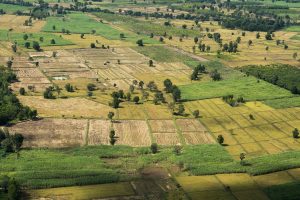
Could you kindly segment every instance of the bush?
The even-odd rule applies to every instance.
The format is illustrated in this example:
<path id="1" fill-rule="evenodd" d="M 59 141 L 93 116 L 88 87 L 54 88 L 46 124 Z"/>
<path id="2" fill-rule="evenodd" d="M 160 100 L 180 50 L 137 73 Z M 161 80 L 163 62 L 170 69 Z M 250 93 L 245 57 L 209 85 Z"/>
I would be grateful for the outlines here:
<path id="1" fill-rule="evenodd" d="M 92 83 L 90 83 L 87 85 L 87 89 L 90 91 L 94 91 L 96 89 L 96 85 Z"/>
<path id="2" fill-rule="evenodd" d="M 152 153 L 155 154 L 158 152 L 158 147 L 157 143 L 152 143 L 150 147 Z"/>
<path id="3" fill-rule="evenodd" d="M 218 135 L 217 140 L 218 143 L 222 145 L 224 142 L 224 137 L 222 135 Z"/>

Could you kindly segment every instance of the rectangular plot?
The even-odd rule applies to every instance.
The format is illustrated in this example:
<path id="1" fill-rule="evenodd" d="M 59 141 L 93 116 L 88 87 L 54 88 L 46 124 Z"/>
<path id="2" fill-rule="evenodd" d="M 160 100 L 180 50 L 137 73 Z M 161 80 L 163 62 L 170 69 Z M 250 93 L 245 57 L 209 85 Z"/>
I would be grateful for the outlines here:
<path id="1" fill-rule="evenodd" d="M 274 154 L 282 152 L 282 150 L 276 146 L 271 143 L 273 142 L 269 141 L 263 141 L 258 143 L 270 154 Z"/>
<path id="2" fill-rule="evenodd" d="M 269 200 L 268 196 L 262 191 L 260 190 L 249 190 L 245 191 L 241 191 L 233 192 L 234 196 L 239 200 L 251 200 L 255 199 L 260 200 Z"/>
<path id="3" fill-rule="evenodd" d="M 295 168 L 297 169 L 292 169 L 288 170 L 288 172 L 292 177 L 298 181 L 300 181 L 300 168 Z"/>
<path id="4" fill-rule="evenodd" d="M 293 127 L 294 128 L 298 128 L 296 129 L 300 130 L 300 120 L 295 120 L 293 121 L 288 121 L 287 123 Z"/>
<path id="5" fill-rule="evenodd" d="M 287 151 L 291 149 L 285 144 L 277 140 L 272 140 L 268 142 L 272 144 L 275 146 L 283 152 L 283 151 Z"/>
<path id="6" fill-rule="evenodd" d="M 169 109 L 166 107 L 162 105 L 157 105 L 145 103 L 143 105 L 146 113 L 150 120 L 151 119 L 172 119 L 172 115 Z"/>
<path id="7" fill-rule="evenodd" d="M 290 136 L 292 132 L 292 131 L 295 129 L 286 122 L 280 122 L 272 124 L 283 132 L 286 133 L 287 136 Z"/>
<path id="8" fill-rule="evenodd" d="M 248 134 L 247 132 L 242 129 L 233 129 L 235 130 L 231 130 L 231 133 L 238 143 L 242 144 L 245 143 L 255 142 Z"/>
<path id="9" fill-rule="evenodd" d="M 232 145 L 230 146 L 225 146 L 225 148 L 231 155 L 236 156 L 241 154 L 239 153 L 245 153 L 245 151 L 242 147 L 241 145 Z"/>
<path id="10" fill-rule="evenodd" d="M 277 172 L 263 175 L 255 176 L 253 176 L 253 178 L 257 184 L 258 183 L 261 187 L 265 188 L 270 186 L 279 185 L 291 182 L 293 181 L 293 178 L 285 171 L 280 171 L 282 172 Z"/>
<path id="11" fill-rule="evenodd" d="M 176 122 L 181 131 L 186 132 L 199 132 L 206 131 L 206 128 L 196 119 L 177 119 Z"/>
<path id="12" fill-rule="evenodd" d="M 107 120 L 89 120 L 89 128 L 88 139 L 88 143 L 89 145 L 106 144 L 106 145 L 110 144 L 109 141 L 109 134 L 111 126 L 111 122 Z"/>
<path id="13" fill-rule="evenodd" d="M 157 144 L 162 145 L 175 145 L 181 143 L 179 136 L 176 132 L 170 133 L 170 132 L 168 133 L 153 133 L 153 135 L 157 143 Z"/>
<path id="14" fill-rule="evenodd" d="M 269 136 L 256 127 L 249 127 L 244 129 L 254 140 L 259 141 L 269 140 L 270 139 Z"/>
<path id="15" fill-rule="evenodd" d="M 233 115 L 229 117 L 234 120 L 240 127 L 247 127 L 252 126 L 252 124 L 249 119 L 246 118 L 242 115 Z"/>
<path id="16" fill-rule="evenodd" d="M 265 119 L 266 120 L 271 123 L 273 123 L 277 122 L 282 121 L 281 119 L 277 117 L 271 112 L 269 111 L 265 111 L 267 112 L 259 112 L 255 114 L 258 115 Z"/>
<path id="17" fill-rule="evenodd" d="M 118 108 L 119 115 L 119 119 L 146 119 L 146 116 L 142 108 L 142 104 L 138 105 L 123 104 L 121 108 Z"/>
<path id="18" fill-rule="evenodd" d="M 201 121 L 210 131 L 214 132 L 218 132 L 224 130 L 224 128 L 220 125 L 218 121 L 215 120 L 215 118 L 202 118 Z"/>
<path id="19" fill-rule="evenodd" d="M 147 124 L 145 121 L 137 120 L 123 120 L 113 124 L 114 129 L 116 132 L 117 140 L 116 144 L 135 146 L 149 146 L 151 143 L 151 141 Z"/>
<path id="20" fill-rule="evenodd" d="M 85 143 L 85 137 L 87 129 L 87 120 L 67 119 L 57 119 L 45 118 L 45 119 L 34 121 L 28 121 L 19 123 L 9 128 L 11 134 L 16 133 L 20 133 L 24 136 L 24 140 L 23 147 L 46 147 L 53 148 L 70 147 L 84 145 Z"/>
<path id="21" fill-rule="evenodd" d="M 207 132 L 183 132 L 182 134 L 184 138 L 186 143 L 189 144 L 208 144 L 215 143 L 215 141 L 211 135 Z"/>
<path id="22" fill-rule="evenodd" d="M 210 200 L 217 200 L 215 199 L 224 200 L 236 200 L 236 198 L 228 191 L 224 191 L 224 190 L 222 191 L 212 191 L 194 192 L 188 193 L 188 195 L 192 198 L 190 199 L 196 200 L 200 199 Z"/>
<path id="23" fill-rule="evenodd" d="M 258 188 L 257 186 L 251 177 L 247 174 L 217 174 L 216 176 L 224 185 L 229 186 L 232 191 L 234 192 L 238 191 L 257 190 Z"/>
<path id="24" fill-rule="evenodd" d="M 275 111 L 279 113 L 281 113 L 279 114 L 286 116 L 284 117 L 288 119 L 286 120 L 285 121 L 291 120 L 295 120 L 296 118 L 294 115 L 289 112 L 287 111 L 289 110 L 283 109 L 279 109 Z"/>
<path id="25" fill-rule="evenodd" d="M 242 144 L 242 146 L 246 151 L 247 155 L 253 156 L 257 156 L 262 155 L 266 153 L 259 144 L 255 143 L 248 143 L 246 144 Z"/>
<path id="26" fill-rule="evenodd" d="M 173 120 L 149 120 L 149 124 L 151 128 L 152 133 L 153 132 L 162 133 L 171 133 L 176 132 L 176 130 L 175 125 Z"/>
<path id="27" fill-rule="evenodd" d="M 263 125 L 259 126 L 260 131 L 261 130 L 272 138 L 275 139 L 281 138 L 285 138 L 286 136 L 286 134 L 275 127 L 273 125 L 269 124 L 267 125 Z"/>
<path id="28" fill-rule="evenodd" d="M 257 125 L 267 124 L 270 123 L 263 118 L 257 114 L 256 113 L 252 113 L 252 115 L 254 118 L 255 119 L 250 119 L 250 115 L 249 117 L 250 114 L 243 114 L 243 116 L 247 119 L 249 119 L 252 124 Z"/>
<path id="29" fill-rule="evenodd" d="M 238 124 L 231 119 L 227 116 L 222 116 L 224 117 L 218 117 L 214 118 L 224 127 L 225 127 L 225 129 L 229 130 L 239 128 Z"/>
<path id="30" fill-rule="evenodd" d="M 291 149 L 296 150 L 300 150 L 300 143 L 296 140 L 298 139 L 290 138 L 282 138 L 284 139 L 279 139 L 279 141 L 285 144 Z"/>

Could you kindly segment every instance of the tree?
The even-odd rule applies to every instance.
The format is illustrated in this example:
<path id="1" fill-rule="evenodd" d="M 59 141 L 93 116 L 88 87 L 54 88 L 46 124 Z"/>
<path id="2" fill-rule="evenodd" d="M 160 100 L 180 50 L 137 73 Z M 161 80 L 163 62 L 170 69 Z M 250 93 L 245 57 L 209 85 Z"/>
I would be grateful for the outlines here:
<path id="1" fill-rule="evenodd" d="M 143 89 L 144 85 L 144 82 L 143 81 L 139 81 L 139 83 L 138 84 L 140 89 Z"/>
<path id="2" fill-rule="evenodd" d="M 114 97 L 111 103 L 109 104 L 114 108 L 118 108 L 120 103 L 120 101 L 118 97 Z"/>
<path id="3" fill-rule="evenodd" d="M 22 86 L 19 90 L 20 95 L 25 95 L 25 90 Z"/>
<path id="4" fill-rule="evenodd" d="M 12 60 L 8 60 L 6 63 L 7 67 L 10 68 L 12 67 L 13 61 Z"/>
<path id="5" fill-rule="evenodd" d="M 14 178 L 13 179 L 9 181 L 8 186 L 8 200 L 15 200 L 19 199 L 20 195 L 20 188 L 18 184 L 17 183 Z"/>
<path id="6" fill-rule="evenodd" d="M 44 40 L 43 36 L 42 38 L 41 36 L 39 39 L 40 42 L 43 42 Z"/>
<path id="7" fill-rule="evenodd" d="M 24 34 L 23 37 L 24 40 L 27 40 L 28 39 L 28 35 L 26 34 Z"/>
<path id="8" fill-rule="evenodd" d="M 210 74 L 210 76 L 213 80 L 214 81 L 218 81 L 222 79 L 221 76 L 221 75 L 217 70 L 213 70 Z"/>
<path id="9" fill-rule="evenodd" d="M 129 90 L 132 94 L 133 93 L 135 88 L 133 87 L 135 86 L 131 85 L 129 86 Z"/>
<path id="10" fill-rule="evenodd" d="M 255 120 L 254 116 L 251 114 L 250 113 L 249 117 L 251 120 Z"/>
<path id="11" fill-rule="evenodd" d="M 244 161 L 246 155 L 244 154 L 246 153 L 241 153 L 240 156 L 240 164 L 243 165 L 245 164 Z"/>
<path id="12" fill-rule="evenodd" d="M 14 44 L 10 47 L 12 47 L 13 52 L 17 52 L 17 46 L 18 45 Z"/>
<path id="13" fill-rule="evenodd" d="M 249 40 L 248 42 L 248 46 L 251 46 L 253 42 L 251 41 L 253 40 Z"/>
<path id="14" fill-rule="evenodd" d="M 115 130 L 111 129 L 113 130 L 110 130 L 110 134 L 109 135 L 110 141 L 109 141 L 111 145 L 114 145 L 115 144 L 117 140 L 116 137 Z"/>
<path id="15" fill-rule="evenodd" d="M 152 143 L 150 147 L 152 153 L 155 154 L 158 152 L 158 147 L 157 143 Z"/>
<path id="16" fill-rule="evenodd" d="M 20 149 L 23 143 L 24 139 L 24 137 L 20 134 L 17 133 L 13 135 L 12 138 L 14 148 L 17 153 Z"/>
<path id="17" fill-rule="evenodd" d="M 181 99 L 181 92 L 177 86 L 175 85 L 174 84 L 172 88 L 172 93 L 173 99 L 176 103 L 177 102 Z"/>
<path id="18" fill-rule="evenodd" d="M 293 133 L 293 138 L 296 138 L 294 139 L 299 138 L 299 132 L 297 128 L 295 128 L 292 133 Z"/>
<path id="19" fill-rule="evenodd" d="M 84 33 L 81 33 L 80 38 L 83 39 L 84 39 Z"/>
<path id="20" fill-rule="evenodd" d="M 194 42 L 195 44 L 198 43 L 199 40 L 198 37 L 194 37 Z"/>
<path id="21" fill-rule="evenodd" d="M 69 92 L 74 92 L 74 87 L 69 83 L 68 82 L 65 86 L 66 91 Z"/>
<path id="22" fill-rule="evenodd" d="M 55 39 L 51 39 L 50 43 L 51 41 L 51 44 L 56 44 L 56 43 Z"/>
<path id="23" fill-rule="evenodd" d="M 265 35 L 265 39 L 268 40 L 272 40 L 272 34 L 269 32 Z"/>
<path id="24" fill-rule="evenodd" d="M 256 39 L 259 39 L 260 37 L 260 33 L 258 33 L 260 32 L 256 33 Z"/>
<path id="25" fill-rule="evenodd" d="M 180 145 L 175 145 L 173 149 L 173 151 L 176 155 L 180 155 L 182 151 L 182 146 Z"/>
<path id="26" fill-rule="evenodd" d="M 196 118 L 198 118 L 200 114 L 199 110 L 194 110 L 193 112 L 193 116 Z"/>
<path id="27" fill-rule="evenodd" d="M 291 89 L 291 93 L 294 94 L 298 94 L 299 92 L 298 88 L 296 87 L 298 86 L 292 86 Z"/>
<path id="28" fill-rule="evenodd" d="M 138 44 L 138 46 L 144 46 L 143 41 L 144 40 L 141 39 L 137 40 L 136 44 Z"/>
<path id="29" fill-rule="evenodd" d="M 164 82 L 165 90 L 167 93 L 171 93 L 173 89 L 173 84 L 171 80 L 169 79 L 165 79 Z"/>
<path id="30" fill-rule="evenodd" d="M 222 135 L 218 135 L 217 140 L 218 143 L 222 145 L 224 142 L 224 137 Z"/>
<path id="31" fill-rule="evenodd" d="M 153 60 L 149 60 L 149 67 L 153 67 Z"/>
<path id="32" fill-rule="evenodd" d="M 108 114 L 108 118 L 112 123 L 113 119 L 114 115 L 115 115 L 114 112 L 109 112 Z"/>
<path id="33" fill-rule="evenodd" d="M 27 50 L 30 46 L 30 42 L 25 42 L 24 45 L 26 49 L 27 47 Z"/>
<path id="34" fill-rule="evenodd" d="M 35 49 L 36 51 L 40 51 L 41 50 L 40 46 L 38 42 L 34 41 L 32 46 L 34 50 Z"/>
<path id="35" fill-rule="evenodd" d="M 90 46 L 92 48 L 96 48 L 96 47 L 95 43 L 91 43 Z"/>
<path id="36" fill-rule="evenodd" d="M 92 83 L 89 83 L 87 86 L 88 91 L 94 91 L 96 89 L 96 85 Z"/>
<path id="37" fill-rule="evenodd" d="M 52 91 L 53 91 L 53 89 L 50 85 L 50 87 L 46 88 L 43 94 L 44 98 L 47 99 L 54 99 L 55 98 Z"/>
<path id="38" fill-rule="evenodd" d="M 180 104 L 178 108 L 178 115 L 183 115 L 185 111 L 184 105 Z"/>
<path id="39" fill-rule="evenodd" d="M 126 97 L 127 101 L 131 101 L 131 93 L 129 91 L 126 95 Z"/>
<path id="40" fill-rule="evenodd" d="M 8 176 L 4 175 L 2 178 L 1 187 L 4 192 L 7 193 L 9 184 L 9 180 L 10 180 Z"/>
<path id="41" fill-rule="evenodd" d="M 140 99 L 139 96 L 135 96 L 133 99 L 133 101 L 136 103 L 134 104 L 138 104 Z"/>

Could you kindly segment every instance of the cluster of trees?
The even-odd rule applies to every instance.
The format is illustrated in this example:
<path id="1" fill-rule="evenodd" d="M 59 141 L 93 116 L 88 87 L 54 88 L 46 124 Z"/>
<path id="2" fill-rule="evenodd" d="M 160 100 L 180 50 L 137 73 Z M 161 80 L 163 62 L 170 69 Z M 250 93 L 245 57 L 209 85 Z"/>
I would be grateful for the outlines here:
<path id="1" fill-rule="evenodd" d="M 200 64 L 196 67 L 195 67 L 191 75 L 191 80 L 199 80 L 199 73 L 205 73 L 206 71 L 206 69 L 204 65 Z"/>
<path id="2" fill-rule="evenodd" d="M 228 17 L 224 19 L 223 18 L 222 25 L 225 27 L 231 29 L 235 29 L 237 28 L 249 31 L 262 31 L 266 32 L 279 30 L 279 29 L 283 28 L 286 24 L 282 17 L 275 16 L 277 17 L 275 18 L 260 17 L 256 17 L 254 18 L 249 16 L 245 16 L 239 13 L 235 13 Z"/>
<path id="3" fill-rule="evenodd" d="M 0 129 L 0 148 L 3 149 L 4 152 L 7 153 L 19 152 L 23 144 L 24 138 L 22 135 L 17 133 L 12 135 L 12 133 L 11 135 L 7 129 Z"/>
<path id="4" fill-rule="evenodd" d="M 245 101 L 243 97 L 234 98 L 234 95 L 225 95 L 227 96 L 223 96 L 222 99 L 224 101 L 228 104 L 233 107 L 237 106 L 241 103 L 245 103 Z"/>
<path id="5" fill-rule="evenodd" d="M 231 53 L 236 53 L 238 50 L 238 42 L 234 42 L 230 41 L 228 45 L 227 43 L 223 44 L 222 52 L 223 51 Z"/>
<path id="6" fill-rule="evenodd" d="M 9 84 L 13 82 L 17 81 L 16 76 L 9 68 L 2 67 L 4 66 L 0 67 L 0 125 L 4 125 L 13 120 L 15 120 L 36 119 L 37 115 L 37 111 L 36 110 L 32 110 L 28 107 L 21 104 L 15 95 L 14 95 L 9 87 Z"/>
<path id="7" fill-rule="evenodd" d="M 279 86 L 289 90 L 294 94 L 300 94 L 300 69 L 294 66 L 282 64 L 273 64 L 271 65 L 262 66 L 260 65 L 251 65 L 245 66 L 240 68 L 240 70 L 248 75 L 252 75 L 258 78 Z"/>
<path id="8" fill-rule="evenodd" d="M 1 185 L 2 191 L 3 193 L 7 194 L 7 199 L 10 200 L 16 200 L 21 198 L 21 189 L 19 185 L 14 178 L 11 178 L 5 175 L 5 176 L 2 177 Z"/>
<path id="9" fill-rule="evenodd" d="M 166 79 L 165 81 L 164 79 L 164 84 L 166 93 L 171 93 L 173 97 L 174 102 L 179 102 L 181 98 L 181 92 L 179 88 L 175 85 L 174 85 L 170 79 Z"/>

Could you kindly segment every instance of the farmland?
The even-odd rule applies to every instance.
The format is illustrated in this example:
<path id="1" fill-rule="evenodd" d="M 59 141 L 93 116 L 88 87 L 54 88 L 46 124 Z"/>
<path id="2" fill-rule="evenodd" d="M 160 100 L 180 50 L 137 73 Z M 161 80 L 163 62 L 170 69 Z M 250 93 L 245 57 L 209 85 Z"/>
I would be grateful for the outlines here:
<path id="1" fill-rule="evenodd" d="M 299 77 L 300 57 L 299 22 L 299 1 L 290 2 L 265 0 L 259 1 L 176 1 L 169 0 L 149 1 L 107 1 L 58 1 L 54 0 L 34 1 L 16 1 L 6 0 L 0 3 L 0 199 L 162 199 L 177 200 L 220 199 L 257 200 L 297 199 L 300 176 L 300 86 Z"/>

